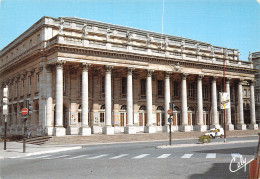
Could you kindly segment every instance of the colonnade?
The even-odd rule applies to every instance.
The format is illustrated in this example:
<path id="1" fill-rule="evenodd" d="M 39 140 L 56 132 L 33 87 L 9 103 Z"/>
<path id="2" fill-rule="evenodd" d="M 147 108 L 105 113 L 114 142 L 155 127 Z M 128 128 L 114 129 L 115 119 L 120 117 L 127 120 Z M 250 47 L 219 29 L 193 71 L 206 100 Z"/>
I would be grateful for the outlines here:
<path id="1" fill-rule="evenodd" d="M 58 136 L 65 135 L 65 130 L 63 127 L 63 68 L 64 62 L 58 61 L 56 65 L 56 120 L 54 128 L 54 135 Z M 88 121 L 88 70 L 89 64 L 83 62 L 82 67 L 82 126 L 80 130 L 80 135 L 91 135 L 91 130 Z M 103 127 L 103 134 L 114 134 L 114 130 L 112 126 L 112 113 L 111 78 L 112 66 L 106 66 L 105 81 L 105 127 Z M 124 129 L 125 133 L 131 134 L 136 133 L 135 127 L 133 125 L 133 85 L 132 81 L 133 79 L 132 74 L 133 68 L 127 68 L 127 125 Z M 156 129 L 152 121 L 152 97 L 153 99 L 152 90 L 152 76 L 153 70 L 147 70 L 146 85 L 146 90 L 147 122 L 144 131 L 148 133 L 155 133 Z M 180 131 L 190 131 L 192 126 L 188 125 L 187 100 L 187 84 L 186 79 L 189 74 L 181 74 L 181 102 L 182 106 L 181 113 L 181 122 Z M 202 83 L 203 75 L 197 75 L 197 103 L 198 117 L 197 124 L 194 128 L 194 130 L 202 131 L 206 131 L 207 128 L 203 121 L 203 96 Z M 212 115 L 212 120 L 213 122 L 211 127 L 220 127 L 217 108 L 217 96 L 216 77 L 212 77 L 211 83 Z M 167 127 L 169 124 L 167 120 L 169 116 L 167 112 L 170 107 L 169 105 L 171 96 L 170 91 L 170 72 L 165 72 L 164 94 L 165 106 L 165 126 Z M 239 122 L 237 125 L 237 129 L 243 130 L 247 129 L 244 123 L 243 108 L 242 83 L 239 81 L 238 88 L 238 94 Z M 255 129 L 256 123 L 255 118 L 254 87 L 254 83 L 250 83 L 251 111 L 251 122 L 250 127 Z M 234 127 L 231 123 L 231 109 L 226 109 L 227 129 L 230 130 L 234 130 Z M 51 107 L 52 99 L 47 100 L 47 120 L 51 119 Z M 226 92 L 230 92 L 230 84 L 229 86 L 230 79 L 227 79 L 225 84 Z M 47 76 L 47 83 L 50 83 L 51 78 Z M 47 121 L 47 125 L 51 125 L 51 121 Z"/>

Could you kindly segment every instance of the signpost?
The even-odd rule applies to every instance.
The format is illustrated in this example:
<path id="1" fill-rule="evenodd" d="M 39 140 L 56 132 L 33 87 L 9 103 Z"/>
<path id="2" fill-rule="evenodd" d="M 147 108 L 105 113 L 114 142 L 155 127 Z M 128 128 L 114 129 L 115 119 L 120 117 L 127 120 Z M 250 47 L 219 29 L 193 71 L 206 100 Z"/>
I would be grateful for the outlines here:
<path id="1" fill-rule="evenodd" d="M 25 115 L 29 114 L 28 113 L 28 108 L 23 108 L 21 111 L 22 115 L 24 115 L 24 117 L 21 118 L 24 118 L 24 130 L 23 145 L 23 153 L 27 152 L 26 151 L 26 144 L 25 146 L 26 142 L 25 140 L 26 136 L 26 123 L 27 117 Z"/>
<path id="2" fill-rule="evenodd" d="M 4 150 L 6 150 L 6 141 L 7 135 L 6 137 L 7 123 L 8 107 L 8 89 L 6 85 L 6 88 L 3 89 L 3 114 L 5 119 L 5 123 L 4 136 Z"/>
<path id="3" fill-rule="evenodd" d="M 21 111 L 21 112 L 23 115 L 27 115 L 28 113 L 28 109 L 27 108 L 23 108 Z"/>
<path id="4" fill-rule="evenodd" d="M 171 138 L 171 129 L 172 121 L 172 117 L 171 117 L 173 114 L 173 110 L 171 109 L 170 108 L 167 112 L 169 116 L 170 114 L 170 118 L 168 118 L 168 122 L 170 123 L 169 130 L 170 128 L 170 133 L 169 137 L 170 139 L 169 138 L 170 142 L 169 140 L 170 146 L 172 141 Z"/>

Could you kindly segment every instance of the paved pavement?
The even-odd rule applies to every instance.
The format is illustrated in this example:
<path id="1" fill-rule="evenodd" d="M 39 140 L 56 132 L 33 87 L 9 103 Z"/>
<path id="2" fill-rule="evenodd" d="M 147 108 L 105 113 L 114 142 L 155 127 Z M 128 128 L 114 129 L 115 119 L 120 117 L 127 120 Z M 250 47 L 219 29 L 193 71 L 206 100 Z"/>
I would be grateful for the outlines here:
<path id="1" fill-rule="evenodd" d="M 0 159 L 9 158 L 16 158 L 28 156 L 58 152 L 72 150 L 81 149 L 85 145 L 103 144 L 120 143 L 143 142 L 161 141 L 165 141 L 169 140 L 169 134 L 165 133 L 147 134 L 134 134 L 130 135 L 126 134 L 104 135 L 79 136 L 74 136 L 54 137 L 44 145 L 41 146 L 29 144 L 26 144 L 26 153 L 23 153 L 23 144 L 16 142 L 7 142 L 7 150 L 3 150 L 4 148 L 4 143 L 0 141 Z M 205 132 L 174 132 L 172 135 L 173 142 L 175 140 L 192 139 L 196 139 Z M 260 130 L 251 130 L 241 131 L 236 130 L 236 131 L 227 131 L 227 137 L 240 137 L 257 136 Z M 216 142 L 215 144 L 220 144 L 224 144 L 220 142 Z M 192 143 L 187 146 L 192 146 Z M 198 145 L 195 142 L 194 145 Z M 244 142 L 242 140 L 240 143 Z"/>

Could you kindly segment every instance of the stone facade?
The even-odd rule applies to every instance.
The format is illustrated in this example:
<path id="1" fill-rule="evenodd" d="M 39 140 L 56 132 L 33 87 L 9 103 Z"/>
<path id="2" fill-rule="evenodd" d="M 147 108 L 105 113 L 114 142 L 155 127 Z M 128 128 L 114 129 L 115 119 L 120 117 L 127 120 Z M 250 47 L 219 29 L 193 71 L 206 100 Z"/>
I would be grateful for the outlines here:
<path id="1" fill-rule="evenodd" d="M 21 134 L 23 127 L 20 111 L 29 100 L 33 101 L 33 114 L 29 115 L 26 124 L 34 135 L 54 135 L 59 136 L 76 134 L 89 135 L 97 133 L 112 134 L 124 132 L 130 134 L 141 132 L 154 133 L 160 131 L 168 131 L 169 124 L 167 111 L 170 107 L 169 102 L 174 103 L 173 126 L 174 131 L 188 131 L 193 130 L 204 131 L 212 127 L 223 126 L 223 112 L 219 108 L 219 91 L 230 91 L 232 108 L 226 110 L 227 129 L 232 130 L 237 129 L 246 130 L 243 103 L 243 84 L 249 84 L 251 95 L 254 88 L 255 71 L 252 62 L 239 61 L 239 50 L 217 47 L 207 43 L 194 40 L 136 29 L 77 18 L 65 17 L 61 18 L 43 17 L 0 52 L 0 75 L 1 91 L 7 85 L 9 89 L 9 101 L 8 132 L 14 134 Z M 256 130 L 255 110 L 250 110 L 250 126 Z M 0 124 L 3 128 L 4 121 L 1 117 Z M 250 106 L 254 109 L 254 102 L 250 101 Z M 225 63 L 225 78 L 222 77 Z"/>

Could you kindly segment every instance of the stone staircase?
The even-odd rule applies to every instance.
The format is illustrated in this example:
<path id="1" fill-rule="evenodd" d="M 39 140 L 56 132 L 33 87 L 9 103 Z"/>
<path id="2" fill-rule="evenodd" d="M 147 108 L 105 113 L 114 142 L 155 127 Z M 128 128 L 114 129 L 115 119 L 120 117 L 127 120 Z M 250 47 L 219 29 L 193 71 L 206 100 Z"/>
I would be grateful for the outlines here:
<path id="1" fill-rule="evenodd" d="M 25 140 L 26 144 L 43 145 L 44 144 L 52 138 L 53 137 L 47 136 L 34 136 L 36 137 L 26 138 Z M 21 143 L 23 142 L 23 138 L 22 140 L 17 141 Z"/>

